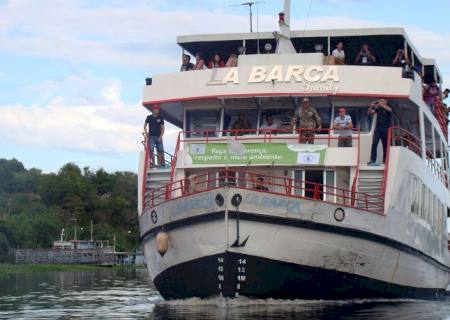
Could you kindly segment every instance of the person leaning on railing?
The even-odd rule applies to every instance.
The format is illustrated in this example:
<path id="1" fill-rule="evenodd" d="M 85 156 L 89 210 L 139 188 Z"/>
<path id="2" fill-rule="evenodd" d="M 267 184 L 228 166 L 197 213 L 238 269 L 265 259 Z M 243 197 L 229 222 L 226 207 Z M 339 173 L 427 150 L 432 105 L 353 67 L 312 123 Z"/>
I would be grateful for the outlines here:
<path id="1" fill-rule="evenodd" d="M 291 122 L 291 131 L 295 127 L 300 130 L 300 143 L 314 144 L 314 139 L 316 130 L 321 130 L 321 119 L 316 109 L 310 105 L 310 100 L 307 96 L 302 99 L 302 106 L 297 109 L 293 118 Z"/>
<path id="2" fill-rule="evenodd" d="M 231 130 L 236 130 L 238 135 L 248 134 L 252 133 L 247 129 L 252 129 L 252 125 L 251 124 L 245 117 L 245 113 L 241 111 L 238 115 L 238 119 L 233 122 L 231 128 Z M 236 132 L 232 132 L 232 134 L 236 134 Z M 240 132 L 238 131 L 243 130 Z"/>
<path id="3" fill-rule="evenodd" d="M 194 69 L 194 65 L 190 62 L 191 56 L 187 54 L 183 54 L 182 57 L 182 64 L 180 68 L 181 73 L 182 72 L 185 71 L 189 71 Z"/>
<path id="4" fill-rule="evenodd" d="M 273 121 L 273 117 L 271 114 L 267 114 L 265 117 L 266 123 L 260 126 L 260 132 L 264 134 L 265 133 L 270 133 L 275 131 L 279 128 L 278 124 Z"/>
<path id="5" fill-rule="evenodd" d="M 352 130 L 353 126 L 351 118 L 349 115 L 346 115 L 346 109 L 344 108 L 340 108 L 339 111 L 339 116 L 334 119 L 333 130 L 334 128 L 336 134 L 340 134 L 339 135 L 338 147 L 352 147 Z"/>

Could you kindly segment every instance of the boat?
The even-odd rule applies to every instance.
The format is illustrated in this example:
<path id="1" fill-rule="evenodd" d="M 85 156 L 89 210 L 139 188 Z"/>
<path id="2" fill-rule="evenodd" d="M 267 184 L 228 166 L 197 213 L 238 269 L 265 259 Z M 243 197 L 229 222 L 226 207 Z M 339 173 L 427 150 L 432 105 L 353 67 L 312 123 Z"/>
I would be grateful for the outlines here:
<path id="1" fill-rule="evenodd" d="M 147 79 L 143 92 L 143 106 L 150 111 L 159 104 L 164 120 L 179 128 L 173 155 L 166 156 L 167 167 L 152 167 L 145 136 L 143 149 L 140 153 L 138 203 L 141 245 L 152 281 L 164 299 L 223 297 L 230 298 L 241 297 L 287 299 L 404 298 L 435 298 L 444 295 L 450 279 L 447 221 L 450 203 L 448 185 L 448 142 L 447 121 L 442 99 L 437 98 L 433 109 L 424 102 L 423 81 L 443 83 L 436 61 L 421 56 L 402 28 L 337 29 L 331 30 L 290 30 L 290 1 L 285 0 L 283 12 L 278 15 L 279 29 L 275 32 L 257 32 L 230 34 L 206 34 L 179 36 L 176 41 L 184 53 L 227 56 L 232 49 L 239 53 L 237 66 L 153 75 Z M 377 117 L 368 116 L 369 105 L 383 97 L 393 109 L 387 135 L 386 157 L 384 165 L 382 143 L 378 144 L 377 165 L 368 165 Z M 305 128 L 292 127 L 292 117 L 306 96 L 321 117 L 321 126 L 315 127 L 313 139 L 305 141 Z M 339 135 L 333 128 L 332 121 L 343 106 L 352 119 L 351 147 L 339 147 Z M 375 65 L 356 65 L 352 62 L 365 42 L 378 57 Z M 332 49 L 340 40 L 345 44 L 346 64 L 338 64 L 330 59 Z M 397 48 L 402 48 L 411 63 L 393 66 L 392 60 Z M 236 129 L 231 125 L 239 119 L 250 123 L 250 129 Z M 270 115 L 279 127 L 269 130 L 262 126 Z"/>

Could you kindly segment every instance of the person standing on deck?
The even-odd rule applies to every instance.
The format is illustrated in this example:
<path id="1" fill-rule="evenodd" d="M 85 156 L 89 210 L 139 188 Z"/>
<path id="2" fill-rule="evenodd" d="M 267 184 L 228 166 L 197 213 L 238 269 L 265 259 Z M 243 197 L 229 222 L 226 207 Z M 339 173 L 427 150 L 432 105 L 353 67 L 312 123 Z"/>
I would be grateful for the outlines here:
<path id="1" fill-rule="evenodd" d="M 381 99 L 376 101 L 372 102 L 368 110 L 368 115 L 373 115 L 377 114 L 376 124 L 372 144 L 371 151 L 371 155 L 370 162 L 367 163 L 367 165 L 372 166 L 377 166 L 376 160 L 377 158 L 377 147 L 380 140 L 381 140 L 383 148 L 383 163 L 385 163 L 386 158 L 387 142 L 387 133 L 389 128 L 391 124 L 391 118 L 392 108 L 387 104 L 387 100 Z"/>
<path id="2" fill-rule="evenodd" d="M 311 106 L 309 98 L 305 97 L 302 101 L 302 106 L 296 110 L 295 114 L 291 122 L 291 131 L 295 127 L 298 129 L 302 129 L 300 132 L 300 143 L 314 144 L 314 138 L 316 130 L 320 130 L 322 126 L 321 125 L 321 119 L 316 109 Z"/>
<path id="3" fill-rule="evenodd" d="M 344 108 L 340 108 L 338 117 L 336 117 L 334 121 L 333 128 L 335 131 L 335 133 L 339 134 L 338 147 L 352 147 L 352 130 L 353 126 L 351 118 L 349 115 L 346 115 L 346 109 Z"/>
<path id="4" fill-rule="evenodd" d="M 151 109 L 152 114 L 147 116 L 144 125 L 144 131 L 147 138 L 147 146 L 150 156 L 151 166 L 156 166 L 154 156 L 154 152 L 155 146 L 157 151 L 158 164 L 160 168 L 164 168 L 165 166 L 164 151 L 162 138 L 165 130 L 164 127 L 164 122 L 163 118 L 159 114 L 160 110 L 160 106 L 158 104 L 154 104 Z M 147 123 L 148 125 L 148 131 L 147 128 Z"/>

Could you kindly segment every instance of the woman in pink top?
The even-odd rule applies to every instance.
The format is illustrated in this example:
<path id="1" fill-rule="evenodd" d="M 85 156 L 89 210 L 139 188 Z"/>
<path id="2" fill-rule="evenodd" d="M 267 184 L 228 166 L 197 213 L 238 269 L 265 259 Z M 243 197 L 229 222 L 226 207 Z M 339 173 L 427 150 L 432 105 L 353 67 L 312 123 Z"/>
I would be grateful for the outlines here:
<path id="1" fill-rule="evenodd" d="M 212 60 L 210 60 L 208 67 L 209 68 L 222 68 L 224 67 L 224 63 L 219 54 L 215 54 Z"/>
<path id="2" fill-rule="evenodd" d="M 200 52 L 199 51 L 196 55 L 196 62 L 194 68 L 194 70 L 201 70 L 206 68 L 205 63 L 203 58 L 203 54 Z"/>
<path id="3" fill-rule="evenodd" d="M 434 112 L 436 101 L 436 99 L 439 95 L 439 88 L 436 83 L 436 81 L 434 81 L 430 84 L 425 86 L 423 95 L 425 103 L 429 106 L 432 111 Z"/>

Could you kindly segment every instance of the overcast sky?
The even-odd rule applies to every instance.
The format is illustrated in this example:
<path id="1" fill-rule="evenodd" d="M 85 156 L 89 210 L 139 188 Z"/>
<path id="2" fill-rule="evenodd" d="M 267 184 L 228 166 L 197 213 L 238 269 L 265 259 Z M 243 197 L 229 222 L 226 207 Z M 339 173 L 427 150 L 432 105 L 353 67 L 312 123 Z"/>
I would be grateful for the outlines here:
<path id="1" fill-rule="evenodd" d="M 249 28 L 247 7 L 231 6 L 241 1 L 222 0 L 192 1 L 158 0 L 123 1 L 115 0 L 38 0 L 0 0 L 0 158 L 18 158 L 27 168 L 38 167 L 47 172 L 57 170 L 68 161 L 96 169 L 137 171 L 142 125 L 147 112 L 141 105 L 142 88 L 146 77 L 154 74 L 178 71 L 181 50 L 176 44 L 176 35 L 224 32 L 247 32 Z M 450 50 L 449 1 L 435 1 L 367 0 L 292 0 L 292 30 L 335 28 L 377 27 L 395 26 L 404 28 L 422 56 L 436 58 L 446 82 L 450 75 Z M 266 0 L 258 7 L 260 32 L 277 30 L 277 15 L 284 5 L 282 0 Z M 164 141 L 167 149 L 173 148 L 176 132 L 170 127 Z"/>

